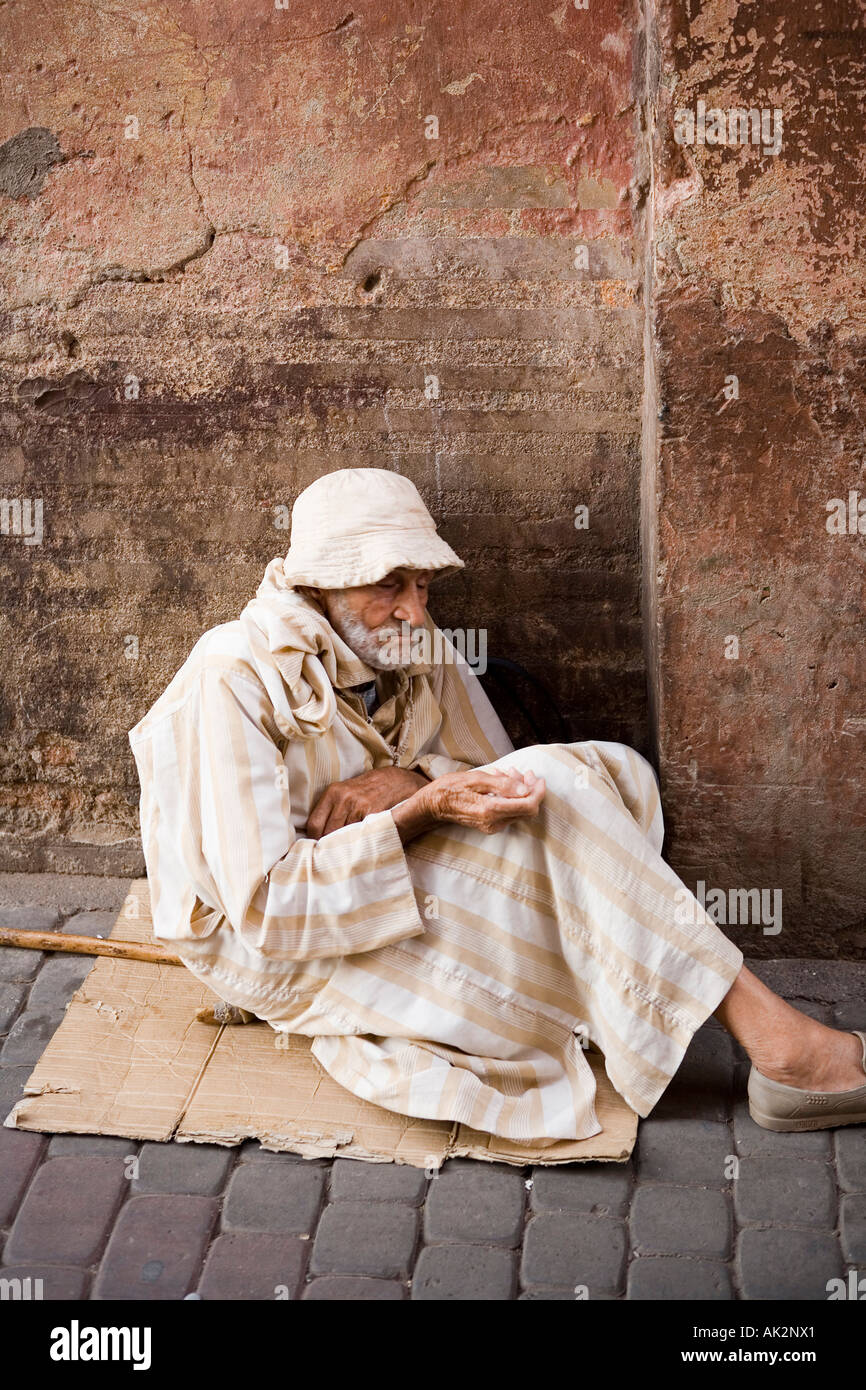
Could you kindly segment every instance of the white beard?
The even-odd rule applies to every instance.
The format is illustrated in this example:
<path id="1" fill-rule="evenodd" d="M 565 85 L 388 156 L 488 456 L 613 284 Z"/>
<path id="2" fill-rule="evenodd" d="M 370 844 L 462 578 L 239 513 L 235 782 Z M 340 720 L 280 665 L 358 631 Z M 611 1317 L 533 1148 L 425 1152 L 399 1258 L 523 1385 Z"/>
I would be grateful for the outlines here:
<path id="1" fill-rule="evenodd" d="M 328 616 L 332 626 L 341 638 L 357 656 L 373 669 L 380 670 L 394 669 L 409 664 L 411 660 L 410 643 L 402 639 L 401 627 L 393 625 L 383 625 L 375 629 L 369 629 L 352 611 L 347 598 L 341 591 L 330 591 L 328 595 Z"/>

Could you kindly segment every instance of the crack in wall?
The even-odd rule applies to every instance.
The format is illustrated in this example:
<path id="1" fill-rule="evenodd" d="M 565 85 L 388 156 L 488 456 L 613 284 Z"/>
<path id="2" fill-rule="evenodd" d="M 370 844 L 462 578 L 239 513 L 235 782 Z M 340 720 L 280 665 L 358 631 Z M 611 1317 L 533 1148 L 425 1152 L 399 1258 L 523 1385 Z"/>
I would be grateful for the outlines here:
<path id="1" fill-rule="evenodd" d="M 388 204 L 364 223 L 336 266 L 344 267 L 349 256 L 352 252 L 367 236 L 370 230 L 389 212 L 407 198 L 409 191 L 412 187 L 425 181 L 434 167 L 440 162 L 437 158 L 426 162 L 422 171 L 412 176 Z M 338 268 L 333 265 L 330 269 Z"/>

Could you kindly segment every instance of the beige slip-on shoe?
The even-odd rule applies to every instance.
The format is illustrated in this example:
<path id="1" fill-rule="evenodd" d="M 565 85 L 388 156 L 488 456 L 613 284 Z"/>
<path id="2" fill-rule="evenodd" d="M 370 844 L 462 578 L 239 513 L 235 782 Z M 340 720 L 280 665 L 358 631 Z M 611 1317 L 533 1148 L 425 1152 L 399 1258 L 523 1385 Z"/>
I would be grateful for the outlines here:
<path id="1" fill-rule="evenodd" d="M 763 1128 L 779 1132 L 814 1130 L 866 1122 L 866 1084 L 855 1089 L 838 1092 L 817 1092 L 798 1088 L 775 1081 L 765 1076 L 752 1066 L 748 1081 L 749 1110 L 753 1121 Z M 863 1051 L 862 1064 L 866 1076 L 866 1032 L 851 1030 L 860 1039 Z"/>

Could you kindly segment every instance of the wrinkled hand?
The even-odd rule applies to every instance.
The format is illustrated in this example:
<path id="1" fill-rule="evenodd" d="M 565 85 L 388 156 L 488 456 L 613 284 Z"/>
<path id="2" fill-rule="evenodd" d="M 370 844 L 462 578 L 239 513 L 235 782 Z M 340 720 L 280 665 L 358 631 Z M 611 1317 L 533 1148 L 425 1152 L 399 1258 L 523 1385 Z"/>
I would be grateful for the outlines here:
<path id="1" fill-rule="evenodd" d="M 530 771 L 521 773 L 515 769 L 501 770 L 490 771 L 475 770 L 445 775 L 414 795 L 411 801 L 426 809 L 435 821 L 455 823 L 477 829 L 491 835 L 516 819 L 536 816 L 546 789 L 544 780 Z"/>
<path id="2" fill-rule="evenodd" d="M 361 821 L 368 814 L 389 809 L 413 795 L 419 789 L 431 785 L 423 774 L 398 767 L 386 767 L 368 771 L 346 780 L 332 784 L 322 795 L 308 817 L 306 832 L 309 838 L 318 839 L 343 826 Z"/>

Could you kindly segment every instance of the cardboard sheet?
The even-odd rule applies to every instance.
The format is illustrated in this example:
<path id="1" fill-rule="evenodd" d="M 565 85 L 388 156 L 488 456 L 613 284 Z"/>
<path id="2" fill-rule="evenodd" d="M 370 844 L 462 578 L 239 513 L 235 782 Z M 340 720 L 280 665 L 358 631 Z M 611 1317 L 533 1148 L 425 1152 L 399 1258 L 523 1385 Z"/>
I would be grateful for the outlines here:
<path id="1" fill-rule="evenodd" d="M 214 996 L 183 967 L 99 957 L 73 998 L 63 1020 L 28 1081 L 24 1095 L 6 1120 L 8 1126 L 45 1132 L 112 1135 L 149 1140 L 234 1144 L 257 1137 L 267 1149 L 296 1152 L 307 1157 L 340 1155 L 376 1162 L 393 1161 L 437 1169 L 447 1157 L 458 1155 L 518 1165 L 628 1159 L 636 1139 L 637 1117 L 610 1085 L 599 1052 L 586 1053 L 597 1080 L 597 1111 L 603 1132 L 586 1140 L 524 1146 L 454 1123 L 405 1117 L 355 1097 L 333 1080 L 312 1055 L 308 1037 L 276 1034 L 266 1023 L 213 1026 L 195 1021 L 196 1011 Z M 134 881 L 111 935 L 121 940 L 152 940 L 148 884 L 144 879 Z"/>

